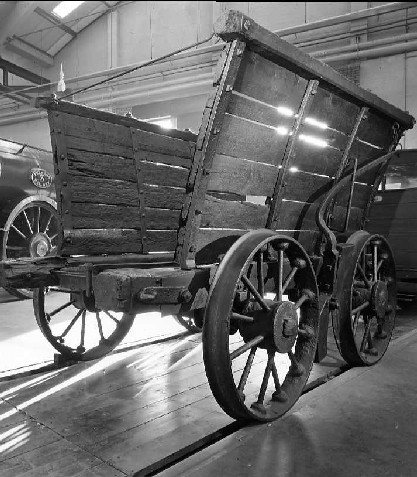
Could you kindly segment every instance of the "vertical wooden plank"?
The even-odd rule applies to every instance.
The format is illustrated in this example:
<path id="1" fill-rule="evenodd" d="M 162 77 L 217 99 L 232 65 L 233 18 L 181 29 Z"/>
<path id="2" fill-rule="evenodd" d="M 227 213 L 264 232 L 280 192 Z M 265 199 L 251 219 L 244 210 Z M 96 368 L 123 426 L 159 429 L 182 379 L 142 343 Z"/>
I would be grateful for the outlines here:
<path id="1" fill-rule="evenodd" d="M 294 153 L 295 144 L 299 133 L 302 122 L 310 107 L 313 99 L 318 87 L 319 82 L 316 80 L 310 80 L 306 90 L 296 119 L 293 126 L 292 133 L 288 142 L 287 146 L 279 173 L 275 188 L 267 224 L 267 228 L 275 228 L 276 221 L 281 207 L 285 186 L 285 181 L 287 179 L 289 163 Z"/>
<path id="2" fill-rule="evenodd" d="M 133 148 L 133 152 L 135 164 L 136 178 L 136 183 L 138 191 L 138 201 L 140 220 L 140 226 L 139 228 L 141 244 L 141 253 L 147 253 L 148 249 L 146 237 L 146 223 L 145 204 L 144 197 L 143 176 L 141 167 L 140 152 L 140 147 L 136 144 L 135 137 L 135 129 L 130 128 L 131 137 Z"/>
<path id="3" fill-rule="evenodd" d="M 68 229 L 72 229 L 71 210 L 71 190 L 69 186 L 69 174 L 67 148 L 65 137 L 65 126 L 60 113 L 56 112 L 48 111 L 48 119 L 50 127 L 54 162 L 55 176 L 55 184 L 56 190 L 59 221 L 58 246 L 58 254 L 65 255 L 65 249 L 64 230 Z M 69 237 L 68 242 L 71 240 Z"/>
<path id="4" fill-rule="evenodd" d="M 176 252 L 176 259 L 179 259 L 182 268 L 189 268 L 195 266 L 196 239 L 201 220 L 201 213 L 208 182 L 208 173 L 215 153 L 218 139 L 226 109 L 228 105 L 246 46 L 244 42 L 234 40 L 227 48 L 226 59 L 221 59 L 218 65 L 216 80 L 218 84 L 212 107 L 207 109 L 205 121 L 200 128 L 200 132 L 197 142 L 191 175 L 194 180 L 191 186 L 194 190 L 191 196 L 190 205 L 184 210 L 187 215 L 183 218 L 187 225 L 180 230 Z"/>

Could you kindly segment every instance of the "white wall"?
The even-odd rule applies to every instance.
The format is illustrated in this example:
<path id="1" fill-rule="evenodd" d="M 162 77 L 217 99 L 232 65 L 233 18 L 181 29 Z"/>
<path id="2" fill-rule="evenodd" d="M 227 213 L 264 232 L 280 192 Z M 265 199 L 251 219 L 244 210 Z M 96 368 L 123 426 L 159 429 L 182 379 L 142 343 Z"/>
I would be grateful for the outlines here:
<path id="1" fill-rule="evenodd" d="M 66 47 L 57 55 L 54 67 L 48 70 L 36 71 L 54 80 L 58 80 L 60 63 L 64 66 L 65 77 L 69 78 L 123 65 L 135 63 L 153 58 L 207 37 L 211 33 L 213 22 L 224 9 L 233 8 L 248 14 L 265 27 L 274 30 L 343 14 L 363 8 L 380 5 L 387 2 L 241 2 L 182 1 L 178 2 L 140 1 L 125 4 L 109 16 L 104 16 L 85 29 Z M 408 110 L 417 117 L 417 99 L 414 93 L 417 80 L 417 55 L 412 53 L 361 62 L 361 85 L 397 106 Z M 210 90 L 209 85 L 205 95 L 200 91 L 193 92 L 189 101 L 172 96 L 166 101 L 143 105 L 140 100 L 132 100 L 131 109 L 140 117 L 153 117 L 170 114 L 178 115 L 178 128 L 189 127 L 194 129 L 198 127 L 205 99 Z M 6 137 L 44 147 L 49 144 L 47 120 L 0 127 L 0 137 Z M 407 133 L 405 147 L 417 147 L 417 127 L 415 132 Z M 123 104 L 115 104 L 113 108 L 130 108 L 125 100 Z M 376 34 L 369 39 L 379 38 L 382 34 Z M 379 16 L 370 23 L 378 23 Z M 405 13 L 393 14 L 396 18 Z M 161 84 L 165 78 L 160 77 Z M 188 103 L 186 111 L 183 106 Z"/>

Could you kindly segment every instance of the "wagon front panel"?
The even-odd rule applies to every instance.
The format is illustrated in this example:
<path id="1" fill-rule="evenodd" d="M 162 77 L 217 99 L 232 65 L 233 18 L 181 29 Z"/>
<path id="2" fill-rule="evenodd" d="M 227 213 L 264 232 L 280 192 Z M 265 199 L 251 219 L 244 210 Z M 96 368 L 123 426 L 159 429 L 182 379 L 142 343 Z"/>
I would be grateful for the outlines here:
<path id="1" fill-rule="evenodd" d="M 194 145 L 191 137 L 172 137 L 159 132 L 146 130 L 109 121 L 106 115 L 100 116 L 100 111 L 95 111 L 92 118 L 91 109 L 67 103 L 54 105 L 55 110 L 49 110 L 49 117 L 53 147 L 59 212 L 62 224 L 60 242 L 60 254 L 64 256 L 133 253 L 139 254 L 162 251 L 171 253 L 175 250 L 181 210 L 184 201 Z"/>

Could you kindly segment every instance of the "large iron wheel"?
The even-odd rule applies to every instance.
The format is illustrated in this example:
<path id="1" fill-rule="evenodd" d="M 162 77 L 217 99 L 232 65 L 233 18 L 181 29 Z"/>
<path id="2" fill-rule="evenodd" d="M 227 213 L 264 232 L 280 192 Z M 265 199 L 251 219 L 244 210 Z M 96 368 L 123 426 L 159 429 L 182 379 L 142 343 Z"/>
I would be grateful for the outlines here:
<path id="1" fill-rule="evenodd" d="M 303 390 L 311 369 L 317 343 L 319 317 L 317 284 L 315 274 L 308 255 L 296 240 L 269 230 L 257 230 L 244 235 L 232 246 L 222 261 L 212 284 L 204 317 L 203 338 L 203 354 L 207 377 L 214 396 L 224 411 L 236 420 L 272 421 L 287 412 L 297 400 Z"/>
<path id="2" fill-rule="evenodd" d="M 57 249 L 58 227 L 58 216 L 56 210 L 50 203 L 42 201 L 31 201 L 15 208 L 10 215 L 5 225 L 3 239 L 2 260 L 8 260 L 29 257 L 35 258 L 55 254 Z M 8 292 L 21 299 L 32 298 L 33 293 L 32 289 L 19 289 L 8 287 L 4 287 Z"/>
<path id="3" fill-rule="evenodd" d="M 54 348 L 66 358 L 79 361 L 85 361 L 102 357 L 107 354 L 119 344 L 131 328 L 135 315 L 96 310 L 93 296 L 87 297 L 84 291 L 69 291 L 58 288 L 41 288 L 34 290 L 33 304 L 37 323 L 46 338 Z"/>
<path id="4" fill-rule="evenodd" d="M 337 280 L 337 298 L 338 308 L 333 313 L 333 328 L 339 351 L 348 364 L 356 366 L 373 365 L 381 359 L 389 344 L 395 324 L 396 296 L 395 264 L 391 250 L 386 240 L 381 235 L 372 235 L 364 231 L 360 231 L 355 233 L 348 239 L 346 253 L 342 253 Z"/>

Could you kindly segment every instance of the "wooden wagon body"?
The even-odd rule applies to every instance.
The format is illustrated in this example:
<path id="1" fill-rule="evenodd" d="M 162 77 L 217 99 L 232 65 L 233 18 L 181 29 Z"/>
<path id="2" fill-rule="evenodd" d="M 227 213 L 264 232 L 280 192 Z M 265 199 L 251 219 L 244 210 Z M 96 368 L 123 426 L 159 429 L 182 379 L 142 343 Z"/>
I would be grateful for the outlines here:
<path id="1" fill-rule="evenodd" d="M 301 393 L 303 377 L 292 392 L 289 384 L 303 367 L 309 368 L 320 333 L 325 347 L 328 312 L 339 308 L 336 328 L 344 357 L 353 363 L 372 364 L 382 356 L 390 337 L 381 339 L 382 315 L 395 313 L 389 249 L 384 240 L 362 232 L 373 195 L 403 131 L 413 126 L 414 118 L 347 80 L 329 67 L 293 47 L 242 14 L 232 11 L 216 25 L 217 33 L 226 43 L 214 77 L 215 91 L 207 102 L 199 134 L 166 130 L 137 120 L 53 99 L 40 99 L 39 106 L 48 109 L 54 159 L 58 207 L 61 224 L 58 256 L 43 260 L 2 263 L 2 276 L 9 286 L 57 286 L 85 293 L 78 307 L 132 313 L 169 306 L 172 313 L 189 314 L 206 308 L 206 316 L 219 315 L 220 302 L 235 303 L 242 283 L 272 320 L 274 331 L 250 332 L 241 329 L 248 351 L 272 332 L 277 350 L 291 356 L 292 377 L 286 377 L 283 385 L 290 397 L 271 411 L 265 411 L 262 398 L 249 414 L 241 407 L 243 384 L 222 390 L 217 370 L 223 365 L 210 355 L 217 346 L 206 345 L 205 358 L 210 384 L 223 409 L 234 417 L 268 420 L 284 413 Z M 364 317 L 365 336 L 359 350 L 351 335 L 346 340 L 343 326 L 351 327 L 351 317 L 368 307 L 377 318 L 381 348 L 373 361 L 363 358 L 368 322 Z M 278 264 L 279 284 L 272 279 L 272 290 L 280 305 L 262 301 L 271 263 Z M 230 297 L 210 305 L 228 279 L 223 277 L 231 270 L 237 273 Z M 251 311 L 243 306 L 224 312 L 239 321 L 254 322 L 259 310 Z M 205 343 L 224 339 L 215 334 L 222 326 L 215 319 L 205 334 Z M 282 306 L 284 288 L 289 290 L 294 279 L 297 284 L 292 306 Z M 262 293 L 255 295 L 248 266 L 258 262 L 257 281 Z M 310 301 L 305 326 L 293 324 Z M 268 360 L 267 371 L 273 375 L 280 402 L 275 366 Z M 368 255 L 375 260 L 370 273 L 364 271 Z M 297 345 L 288 336 L 301 336 L 307 341 Z M 284 338 L 275 336 L 281 324 Z M 297 368 L 294 356 L 305 362 Z M 352 270 L 349 263 L 360 263 L 365 263 Z M 361 281 L 359 289 L 352 292 L 353 284 Z M 229 321 L 226 329 L 232 334 L 233 326 Z M 297 348 L 293 355 L 288 341 Z M 369 343 L 369 356 L 376 350 Z M 234 359 L 241 351 L 224 359 Z M 348 311 L 341 305 L 348 300 Z M 234 395 L 230 405 L 227 395 Z"/>

